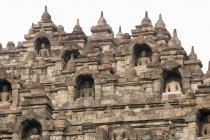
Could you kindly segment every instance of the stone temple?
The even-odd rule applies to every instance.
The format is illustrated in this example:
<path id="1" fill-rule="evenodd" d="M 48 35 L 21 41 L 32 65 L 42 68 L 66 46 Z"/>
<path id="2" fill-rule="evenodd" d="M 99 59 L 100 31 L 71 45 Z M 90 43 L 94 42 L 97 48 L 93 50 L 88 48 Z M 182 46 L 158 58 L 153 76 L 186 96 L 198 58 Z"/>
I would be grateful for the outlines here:
<path id="1" fill-rule="evenodd" d="M 172 36 L 167 30 L 161 15 L 153 27 L 147 12 L 140 24 L 135 26 L 135 29 L 131 30 L 131 35 L 122 32 L 120 26 L 119 31 L 115 36 L 112 29 L 105 19 L 102 11 L 102 13 L 96 25 L 91 27 L 92 34 L 88 36 L 84 33 L 78 19 L 72 33 L 66 33 L 63 26 L 54 24 L 46 7 L 40 21 L 36 24 L 33 23 L 25 37 L 25 41 L 18 42 L 17 46 L 10 40 L 6 47 L 0 49 L 0 133 L 0 140 L 210 140 L 210 67 L 205 75 L 202 73 L 202 62 L 198 59 L 193 47 L 189 56 L 184 49 L 175 29 Z"/>

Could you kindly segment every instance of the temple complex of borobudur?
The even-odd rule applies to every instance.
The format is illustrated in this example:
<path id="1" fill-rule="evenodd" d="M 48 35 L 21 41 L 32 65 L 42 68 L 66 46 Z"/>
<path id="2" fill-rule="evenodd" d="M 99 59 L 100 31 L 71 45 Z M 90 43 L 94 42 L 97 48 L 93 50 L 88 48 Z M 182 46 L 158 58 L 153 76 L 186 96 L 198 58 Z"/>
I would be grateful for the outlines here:
<path id="1" fill-rule="evenodd" d="M 105 19 L 102 11 L 96 25 L 91 27 L 91 35 L 87 36 L 80 25 L 78 19 L 72 33 L 66 33 L 63 26 L 54 24 L 46 6 L 45 10 L 37 24 L 33 23 L 27 34 L 24 35 L 25 41 L 18 42 L 17 46 L 10 40 L 5 48 L 0 47 L 0 140 L 210 140 L 210 67 L 205 75 L 202 73 L 202 62 L 198 59 L 193 47 L 189 55 L 184 49 L 174 29 L 172 36 L 167 30 L 161 15 L 153 27 L 147 12 L 140 24 L 135 26 L 135 29 L 131 30 L 131 35 L 122 32 L 120 26 L 119 31 L 115 36 L 112 29 Z"/>

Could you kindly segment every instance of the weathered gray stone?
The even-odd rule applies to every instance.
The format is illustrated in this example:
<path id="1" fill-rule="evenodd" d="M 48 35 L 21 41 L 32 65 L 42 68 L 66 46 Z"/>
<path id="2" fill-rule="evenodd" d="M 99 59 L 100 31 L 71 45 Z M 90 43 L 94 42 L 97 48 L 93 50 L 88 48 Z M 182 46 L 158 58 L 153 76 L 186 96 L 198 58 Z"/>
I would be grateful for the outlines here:
<path id="1" fill-rule="evenodd" d="M 19 43 L 17 47 L 11 41 L 7 43 L 7 48 L 0 48 L 0 63 L 1 61 L 0 73 L 0 139 L 7 140 L 37 139 L 54 140 L 106 140 L 110 139 L 115 140 L 142 140 L 159 139 L 163 140 L 174 139 L 186 140 L 209 139 L 209 124 L 208 117 L 210 113 L 210 66 L 205 76 L 201 69 L 202 65 L 195 52 L 193 47 L 191 53 L 187 56 L 175 29 L 172 37 L 166 28 L 161 14 L 154 28 L 147 12 L 141 23 L 134 29 L 131 36 L 127 33 L 123 34 L 121 28 L 115 37 L 112 29 L 105 19 L 102 12 L 97 24 L 91 28 L 92 35 L 86 36 L 78 20 L 72 32 L 67 34 L 61 25 L 57 26 L 54 24 L 46 7 L 40 21 L 36 24 L 33 23 L 29 31 L 25 36 L 25 41 Z M 4 88 L 6 85 L 8 89 Z"/>

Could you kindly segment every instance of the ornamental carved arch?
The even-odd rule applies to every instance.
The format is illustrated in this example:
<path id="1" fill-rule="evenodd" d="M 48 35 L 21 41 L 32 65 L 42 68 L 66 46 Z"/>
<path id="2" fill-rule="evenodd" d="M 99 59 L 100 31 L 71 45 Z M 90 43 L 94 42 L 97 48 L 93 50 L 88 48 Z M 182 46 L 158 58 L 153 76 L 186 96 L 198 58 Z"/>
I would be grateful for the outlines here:
<path id="1" fill-rule="evenodd" d="M 45 131 L 48 131 L 50 128 L 48 120 L 45 118 L 37 114 L 33 109 L 28 109 L 30 110 L 27 110 L 26 114 L 25 114 L 19 118 L 18 119 L 16 123 L 15 130 L 16 134 L 17 133 L 20 140 L 27 140 L 32 137 L 33 138 L 43 138 L 42 134 L 44 130 Z M 53 125 L 52 123 L 51 125 Z"/>
<path id="2" fill-rule="evenodd" d="M 36 119 L 32 118 L 34 119 L 27 119 L 23 121 L 20 123 L 21 139 L 24 140 L 33 139 L 31 138 L 41 139 L 42 135 L 42 126 L 40 122 Z"/>
<path id="3" fill-rule="evenodd" d="M 95 98 L 95 85 L 94 80 L 92 76 L 93 75 L 84 74 L 83 75 L 79 75 L 76 79 L 75 81 L 76 83 L 75 89 L 76 89 L 75 99 L 78 98 L 88 97 L 92 97 Z"/>
<path id="4" fill-rule="evenodd" d="M 23 85 L 20 79 L 14 75 L 13 74 L 13 73 L 8 74 L 3 66 L 2 68 L 1 66 L 0 71 L 0 107 L 8 108 L 8 110 L 10 106 L 12 106 L 14 107 L 18 105 L 19 101 L 19 93 L 17 91 L 23 87 Z"/>
<path id="5" fill-rule="evenodd" d="M 134 45 L 132 51 L 132 58 L 134 66 L 143 65 L 145 64 L 141 63 L 141 58 L 142 60 L 145 59 L 145 61 L 148 65 L 150 63 L 152 54 L 152 50 L 150 46 L 147 44 L 144 43 L 140 44 L 138 43 Z"/>
<path id="6" fill-rule="evenodd" d="M 133 48 L 135 46 L 133 45 L 140 44 L 146 44 L 151 47 L 151 49 L 155 48 L 156 44 L 152 41 L 147 39 L 146 37 L 146 39 L 142 37 L 139 37 L 133 40 L 132 41 L 129 46 L 132 46 L 130 48 L 131 52 Z"/>
<path id="7" fill-rule="evenodd" d="M 163 86 L 163 91 L 166 92 L 173 92 L 178 91 L 182 92 L 183 87 L 182 84 L 182 76 L 180 72 L 176 69 L 172 69 L 174 70 L 164 70 L 162 74 Z M 169 85 L 175 85 L 175 87 L 173 88 Z"/>
<path id="8" fill-rule="evenodd" d="M 175 79 L 171 81 L 176 81 L 178 85 L 179 83 L 180 85 L 181 91 L 184 95 L 191 87 L 190 86 L 190 75 L 189 70 L 177 63 L 175 60 L 170 59 L 168 60 L 164 63 L 163 63 L 161 67 L 162 67 L 163 72 L 162 73 L 162 82 L 163 92 L 164 92 L 167 85 L 167 80 L 170 81 L 169 79 Z"/>
<path id="9" fill-rule="evenodd" d="M 153 41 L 143 37 L 139 37 L 133 40 L 132 41 L 129 45 L 128 48 L 127 53 L 131 54 L 131 60 L 134 66 L 140 65 L 138 63 L 139 58 L 143 57 L 141 56 L 148 57 L 148 59 L 146 58 L 146 61 L 144 62 L 148 63 L 152 62 L 153 52 L 156 52 L 157 50 L 156 45 Z"/>
<path id="10" fill-rule="evenodd" d="M 50 56 L 51 51 L 51 47 L 53 44 L 53 37 L 49 34 L 48 34 L 43 31 L 42 31 L 38 33 L 34 36 L 34 37 L 32 41 L 34 45 L 34 50 L 36 55 L 38 56 L 42 55 L 40 56 Z M 46 50 L 45 53 L 44 55 L 44 53 L 40 54 L 41 52 L 41 50 Z"/>
<path id="11" fill-rule="evenodd" d="M 196 117 L 197 132 L 197 136 L 202 137 L 209 136 L 209 132 L 210 120 L 210 109 L 205 107 L 200 108 L 197 112 Z"/>
<path id="12" fill-rule="evenodd" d="M 99 72 L 89 69 L 87 66 L 76 71 L 75 75 L 67 81 L 67 85 L 73 86 L 74 88 L 74 94 L 73 96 L 75 101 L 78 98 L 84 98 L 88 97 L 95 98 L 95 86 L 97 79 L 97 73 Z"/>
<path id="13" fill-rule="evenodd" d="M 76 84 L 76 80 L 78 76 L 83 75 L 92 75 L 90 76 L 94 79 L 97 79 L 97 76 L 96 76 L 99 72 L 95 70 L 89 69 L 88 67 L 84 67 L 80 69 L 76 71 L 76 72 L 72 79 L 74 82 L 73 83 L 74 87 Z"/>
<path id="14" fill-rule="evenodd" d="M 35 43 L 37 42 L 35 41 L 39 38 L 40 38 L 44 37 L 48 39 L 53 46 L 53 39 L 52 35 L 49 34 L 43 31 L 42 31 L 38 33 L 33 37 L 32 42 Z"/>

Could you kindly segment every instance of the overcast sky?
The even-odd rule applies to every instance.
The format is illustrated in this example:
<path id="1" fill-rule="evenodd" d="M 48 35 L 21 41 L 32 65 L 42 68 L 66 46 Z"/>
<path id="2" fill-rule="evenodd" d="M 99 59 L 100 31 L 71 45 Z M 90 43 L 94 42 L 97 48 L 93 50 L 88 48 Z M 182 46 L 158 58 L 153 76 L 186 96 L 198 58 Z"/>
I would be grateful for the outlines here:
<path id="1" fill-rule="evenodd" d="M 161 13 L 164 21 L 169 32 L 172 33 L 173 29 L 176 28 L 178 32 L 178 36 L 182 43 L 182 45 L 189 54 L 192 45 L 194 47 L 199 59 L 203 61 L 203 71 L 206 72 L 210 58 L 210 0 L 139 0 L 6 0 L 2 0 L 0 4 L 0 41 L 4 47 L 9 40 L 14 41 L 16 45 L 18 41 L 24 41 L 24 34 L 26 34 L 31 26 L 32 22 L 36 23 L 39 21 L 44 10 L 44 6 L 47 5 L 53 21 L 57 25 L 63 25 L 66 32 L 71 32 L 75 24 L 77 18 L 79 18 L 81 26 L 87 35 L 90 35 L 90 30 L 91 26 L 96 25 L 98 19 L 100 15 L 100 11 L 104 11 L 104 17 L 113 29 L 116 35 L 119 25 L 123 26 L 121 31 L 130 33 L 135 27 L 135 25 L 139 25 L 144 16 L 145 11 L 148 11 L 149 17 L 152 21 L 153 25 L 156 23 L 159 13 Z"/>

